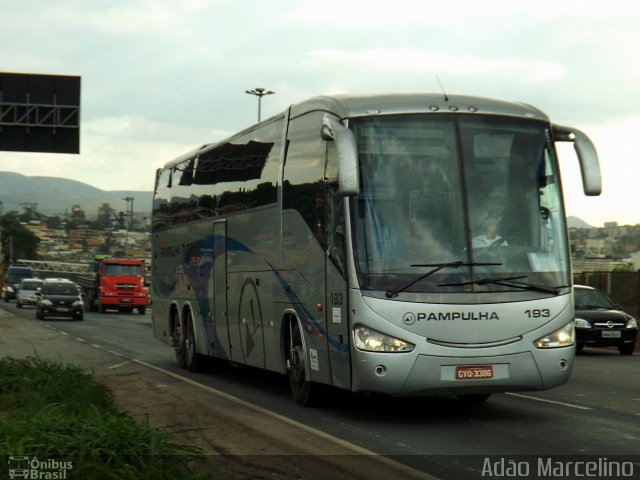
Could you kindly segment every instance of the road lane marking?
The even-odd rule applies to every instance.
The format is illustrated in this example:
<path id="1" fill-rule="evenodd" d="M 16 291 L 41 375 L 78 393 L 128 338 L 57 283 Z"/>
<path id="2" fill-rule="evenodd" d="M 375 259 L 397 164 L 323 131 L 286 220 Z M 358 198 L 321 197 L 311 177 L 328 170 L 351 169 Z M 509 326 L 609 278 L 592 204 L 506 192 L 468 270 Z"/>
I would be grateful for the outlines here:
<path id="1" fill-rule="evenodd" d="M 141 360 L 133 358 L 121 353 L 99 345 L 90 343 L 79 337 L 73 337 L 78 341 L 127 360 L 116 366 L 132 362 L 164 374 L 205 391 L 267 416 L 285 423 L 331 442 L 357 454 L 374 458 L 381 463 L 399 470 L 413 478 L 424 480 L 442 480 L 438 478 L 389 458 L 341 439 L 332 435 L 301 423 L 287 417 L 258 406 L 239 398 L 167 370 L 153 365 Z"/>
<path id="2" fill-rule="evenodd" d="M 131 361 L 162 373 L 208 392 L 275 419 L 315 435 L 332 442 L 359 455 L 372 457 L 390 467 L 398 469 L 415 478 L 419 478 L 425 480 L 440 480 L 439 478 L 414 469 L 406 465 L 361 447 L 322 431 L 296 421 L 292 419 L 246 401 L 239 398 L 172 372 L 153 365 L 138 359 L 132 358 Z"/>
<path id="3" fill-rule="evenodd" d="M 130 363 L 130 360 L 126 360 L 126 361 L 120 363 L 109 367 L 107 368 L 111 369 L 116 369 L 122 366 L 126 365 Z M 97 348 L 101 348 L 103 347 L 97 346 L 99 345 L 91 344 Z"/>
<path id="4" fill-rule="evenodd" d="M 547 403 L 573 408 L 581 410 L 593 410 L 592 408 L 578 405 L 569 403 L 552 400 L 544 399 L 537 397 L 521 394 L 507 392 L 506 395 L 508 395 L 527 399 Z"/>

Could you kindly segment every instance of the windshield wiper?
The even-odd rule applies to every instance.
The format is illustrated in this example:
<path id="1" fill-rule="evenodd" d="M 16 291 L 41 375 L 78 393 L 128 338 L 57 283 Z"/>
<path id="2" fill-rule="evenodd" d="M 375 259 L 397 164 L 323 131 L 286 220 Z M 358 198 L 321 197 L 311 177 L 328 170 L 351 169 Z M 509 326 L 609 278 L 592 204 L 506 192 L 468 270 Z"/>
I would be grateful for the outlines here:
<path id="1" fill-rule="evenodd" d="M 526 276 L 516 276 L 517 277 L 494 278 L 496 279 L 488 278 L 468 282 L 453 284 L 441 284 L 440 287 L 449 286 L 461 286 L 477 284 L 478 285 L 484 285 L 493 284 L 513 288 L 518 288 L 524 290 L 535 290 L 556 295 L 559 295 L 560 291 L 559 290 L 568 286 L 547 287 L 530 283 L 517 281 L 526 278 Z"/>
<path id="2" fill-rule="evenodd" d="M 458 268 L 462 266 L 496 266 L 503 265 L 500 263 L 478 263 L 474 262 L 468 263 L 460 261 L 454 261 L 454 262 L 431 264 L 411 264 L 412 267 L 434 267 L 433 269 L 419 276 L 409 283 L 399 288 L 393 289 L 386 291 L 387 298 L 394 298 L 401 292 L 406 290 L 423 279 L 445 268 Z"/>

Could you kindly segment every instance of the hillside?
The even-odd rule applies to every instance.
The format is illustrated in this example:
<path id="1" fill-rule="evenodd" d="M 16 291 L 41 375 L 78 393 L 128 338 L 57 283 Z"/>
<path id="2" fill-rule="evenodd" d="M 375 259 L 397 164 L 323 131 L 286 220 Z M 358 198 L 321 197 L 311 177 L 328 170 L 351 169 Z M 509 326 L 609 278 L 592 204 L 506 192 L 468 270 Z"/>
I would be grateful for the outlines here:
<path id="1" fill-rule="evenodd" d="M 111 207 L 117 211 L 124 211 L 127 207 L 124 197 L 134 197 L 134 212 L 139 213 L 151 212 L 152 192 L 130 191 L 125 190 L 105 191 L 78 181 L 63 178 L 39 176 L 27 176 L 10 172 L 0 172 L 0 202 L 2 202 L 2 211 L 6 213 L 13 210 L 23 212 L 22 203 L 37 203 L 37 211 L 47 216 L 62 215 L 70 211 L 74 205 L 80 205 L 88 219 L 95 218 L 99 207 L 104 203 L 109 203 Z M 571 228 L 594 228 L 576 216 L 569 216 L 567 225 Z"/>
<path id="2" fill-rule="evenodd" d="M 38 176 L 29 176 L 8 172 L 0 172 L 0 200 L 3 212 L 15 211 L 23 212 L 22 203 L 37 204 L 37 211 L 48 216 L 59 215 L 69 212 L 74 205 L 80 205 L 88 219 L 94 218 L 100 206 L 105 203 L 109 203 L 111 207 L 117 211 L 124 211 L 127 207 L 124 197 L 134 197 L 133 212 L 151 212 L 152 192 L 130 191 L 104 191 L 81 182 L 62 178 Z"/>
<path id="3" fill-rule="evenodd" d="M 581 219 L 577 217 L 573 216 L 568 216 L 567 219 L 567 223 L 569 228 L 594 228 L 594 227 Z"/>

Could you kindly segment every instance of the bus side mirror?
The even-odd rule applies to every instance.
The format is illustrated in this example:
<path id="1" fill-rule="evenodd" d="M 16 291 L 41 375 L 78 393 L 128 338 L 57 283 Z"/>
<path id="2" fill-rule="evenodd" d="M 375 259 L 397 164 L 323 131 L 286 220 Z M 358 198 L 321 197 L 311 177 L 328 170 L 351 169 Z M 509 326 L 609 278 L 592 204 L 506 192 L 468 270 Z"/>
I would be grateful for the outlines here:
<path id="1" fill-rule="evenodd" d="M 597 153 L 595 147 L 587 135 L 579 130 L 569 127 L 554 125 L 553 130 L 556 141 L 572 142 L 580 163 L 584 193 L 588 196 L 596 196 L 601 194 L 602 186 L 601 173 Z"/>
<path id="2" fill-rule="evenodd" d="M 359 170 L 357 150 L 355 137 L 352 131 L 346 127 L 335 117 L 325 113 L 322 123 L 322 138 L 325 140 L 331 140 L 335 141 L 338 158 L 338 183 L 340 195 L 345 196 L 354 196 L 359 194 Z"/>

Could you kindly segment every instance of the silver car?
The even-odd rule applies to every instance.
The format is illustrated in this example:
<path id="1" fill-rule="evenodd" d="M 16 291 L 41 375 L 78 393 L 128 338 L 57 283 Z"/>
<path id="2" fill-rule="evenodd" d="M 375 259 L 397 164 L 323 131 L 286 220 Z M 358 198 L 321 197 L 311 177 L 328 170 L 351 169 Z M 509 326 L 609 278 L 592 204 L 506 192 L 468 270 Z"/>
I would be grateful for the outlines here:
<path id="1" fill-rule="evenodd" d="M 40 290 L 43 282 L 42 279 L 34 278 L 28 278 L 22 280 L 16 294 L 16 304 L 19 309 L 26 305 L 36 306 L 37 298 L 36 292 Z"/>

